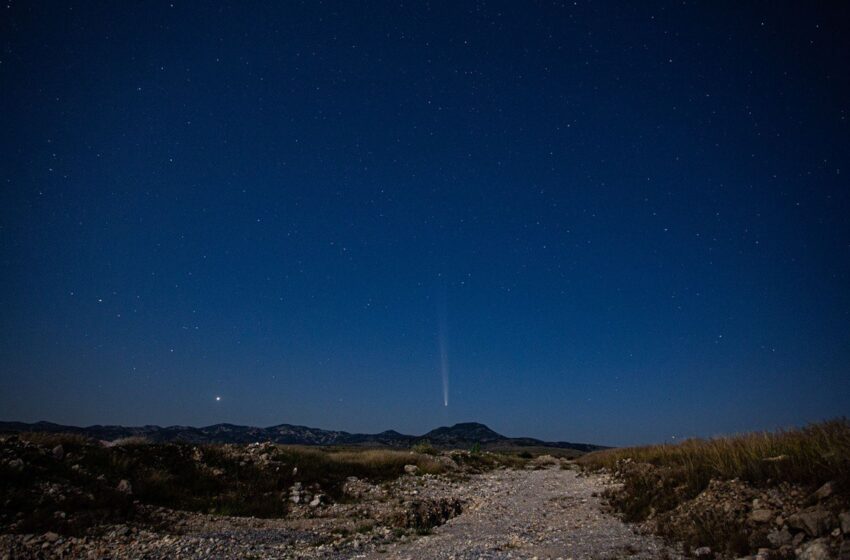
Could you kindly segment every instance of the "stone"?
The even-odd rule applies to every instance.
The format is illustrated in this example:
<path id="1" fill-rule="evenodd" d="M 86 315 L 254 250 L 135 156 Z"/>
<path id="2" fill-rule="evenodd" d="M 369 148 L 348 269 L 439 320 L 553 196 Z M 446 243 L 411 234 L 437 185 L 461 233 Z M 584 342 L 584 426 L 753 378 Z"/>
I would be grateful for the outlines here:
<path id="1" fill-rule="evenodd" d="M 845 539 L 842 543 L 840 547 L 838 556 L 838 560 L 850 560 L 850 539 Z"/>
<path id="2" fill-rule="evenodd" d="M 24 462 L 21 458 L 16 458 L 8 461 L 8 467 L 16 471 L 22 471 L 24 467 Z"/>
<path id="3" fill-rule="evenodd" d="M 712 552 L 710 547 L 700 547 L 694 550 L 694 555 L 698 558 L 708 558 L 712 556 Z"/>
<path id="4" fill-rule="evenodd" d="M 817 539 L 802 546 L 798 553 L 798 560 L 830 560 L 831 557 L 828 545 L 826 539 Z"/>
<path id="5" fill-rule="evenodd" d="M 407 474 L 413 475 L 417 473 L 419 469 L 417 465 L 409 464 L 404 466 L 404 472 Z"/>
<path id="6" fill-rule="evenodd" d="M 814 506 L 800 511 L 792 515 L 788 519 L 788 523 L 790 527 L 804 531 L 811 537 L 818 537 L 827 533 L 831 528 L 831 517 L 828 511 L 818 506 Z"/>
<path id="7" fill-rule="evenodd" d="M 823 500 L 831 496 L 836 492 L 837 488 L 837 483 L 834 481 L 829 481 L 824 484 L 814 493 L 814 497 L 819 500 Z"/>
<path id="8" fill-rule="evenodd" d="M 806 537 L 806 533 L 801 531 L 795 535 L 792 542 L 792 546 L 796 548 L 800 546 L 805 539 Z"/>
<path id="9" fill-rule="evenodd" d="M 757 523 L 764 523 L 768 522 L 772 520 L 774 516 L 774 512 L 772 510 L 763 508 L 753 510 L 750 515 L 750 520 Z"/>
<path id="10" fill-rule="evenodd" d="M 850 512 L 844 512 L 839 514 L 839 518 L 841 529 L 844 534 L 850 534 Z"/>
<path id="11" fill-rule="evenodd" d="M 316 494 L 313 498 L 309 503 L 309 506 L 314 508 L 319 506 L 323 503 L 323 499 L 324 499 L 322 494 Z"/>
<path id="12" fill-rule="evenodd" d="M 784 545 L 790 544 L 793 540 L 793 535 L 786 529 L 778 531 L 774 531 L 767 534 L 767 540 L 774 548 L 778 548 Z"/>
<path id="13" fill-rule="evenodd" d="M 58 460 L 62 460 L 63 459 L 65 454 L 63 446 L 59 444 L 52 449 L 52 454 L 54 458 Z"/>
<path id="14" fill-rule="evenodd" d="M 43 539 L 49 543 L 53 543 L 57 541 L 59 539 L 59 535 L 57 533 L 53 532 L 48 532 L 43 535 Z"/>
<path id="15" fill-rule="evenodd" d="M 120 492 L 130 495 L 132 494 L 132 487 L 130 482 L 126 479 L 122 479 L 118 484 L 116 489 Z"/>

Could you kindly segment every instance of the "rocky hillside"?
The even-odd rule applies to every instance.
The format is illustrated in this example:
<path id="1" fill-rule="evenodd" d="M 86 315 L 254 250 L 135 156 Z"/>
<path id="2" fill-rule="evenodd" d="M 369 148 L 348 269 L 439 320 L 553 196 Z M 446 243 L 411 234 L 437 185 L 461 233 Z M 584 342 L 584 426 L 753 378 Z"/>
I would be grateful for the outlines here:
<path id="1" fill-rule="evenodd" d="M 143 437 L 154 442 L 167 442 L 178 441 L 197 444 L 212 443 L 247 443 L 266 441 L 280 444 L 361 446 L 407 448 L 418 443 L 424 442 L 441 449 L 465 449 L 477 444 L 483 448 L 497 448 L 501 449 L 543 447 L 576 451 L 581 453 L 604 448 L 589 444 L 564 442 L 547 442 L 531 438 L 511 438 L 501 435 L 481 423 L 460 423 L 450 427 L 440 427 L 421 436 L 406 435 L 390 430 L 375 434 L 354 434 L 342 431 L 332 431 L 286 424 L 264 428 L 224 424 L 217 424 L 205 427 L 173 426 L 163 427 L 150 425 L 134 427 L 96 425 L 85 427 L 66 426 L 47 422 L 28 423 L 14 422 L 0 422 L 0 433 L 15 433 L 28 432 L 77 434 L 103 441 L 110 441 L 130 437 Z"/>

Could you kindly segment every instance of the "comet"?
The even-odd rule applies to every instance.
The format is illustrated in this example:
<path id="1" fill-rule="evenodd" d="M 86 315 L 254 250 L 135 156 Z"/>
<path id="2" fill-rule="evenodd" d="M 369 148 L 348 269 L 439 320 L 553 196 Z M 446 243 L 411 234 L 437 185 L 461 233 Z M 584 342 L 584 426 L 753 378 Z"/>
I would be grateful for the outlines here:
<path id="1" fill-rule="evenodd" d="M 440 367 L 442 379 L 442 387 L 444 408 L 449 406 L 449 375 L 450 371 L 449 367 L 448 346 L 448 337 L 447 314 L 445 297 L 444 295 L 438 306 L 438 342 L 440 358 Z"/>

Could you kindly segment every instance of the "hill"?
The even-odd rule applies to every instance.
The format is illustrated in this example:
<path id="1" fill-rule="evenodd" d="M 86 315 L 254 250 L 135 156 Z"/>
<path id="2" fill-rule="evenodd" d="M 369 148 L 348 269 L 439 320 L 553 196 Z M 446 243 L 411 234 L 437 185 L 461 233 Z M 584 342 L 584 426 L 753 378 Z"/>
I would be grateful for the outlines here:
<path id="1" fill-rule="evenodd" d="M 26 423 L 18 422 L 0 422 L 0 433 L 40 432 L 80 434 L 97 440 L 110 441 L 130 437 L 143 437 L 155 442 L 166 442 L 179 441 L 197 444 L 210 443 L 247 443 L 266 441 L 280 444 L 354 446 L 405 448 L 424 442 L 441 449 L 465 449 L 477 444 L 480 448 L 506 450 L 525 448 L 547 448 L 565 450 L 583 453 L 605 448 L 591 444 L 564 442 L 548 442 L 532 438 L 510 438 L 499 434 L 483 424 L 470 422 L 434 429 L 421 436 L 407 435 L 391 430 L 373 434 L 360 434 L 319 429 L 296 425 L 282 424 L 265 428 L 225 424 L 216 424 L 204 427 L 176 426 L 163 427 L 152 425 L 133 427 L 110 425 L 96 425 L 85 427 L 68 426 L 47 422 Z"/>

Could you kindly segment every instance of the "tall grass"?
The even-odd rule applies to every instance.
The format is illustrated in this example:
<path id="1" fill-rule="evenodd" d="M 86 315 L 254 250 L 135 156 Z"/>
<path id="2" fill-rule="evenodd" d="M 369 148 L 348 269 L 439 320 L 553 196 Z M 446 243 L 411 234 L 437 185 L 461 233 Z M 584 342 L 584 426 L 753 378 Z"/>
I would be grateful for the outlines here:
<path id="1" fill-rule="evenodd" d="M 799 429 L 754 433 L 709 439 L 691 439 L 680 443 L 605 450 L 588 454 L 576 460 L 579 464 L 591 469 L 607 468 L 615 471 L 619 461 L 626 459 L 679 470 L 690 486 L 705 486 L 712 478 L 725 480 L 737 478 L 757 485 L 782 481 L 805 484 L 817 484 L 832 480 L 850 481 L 850 424 L 845 418 L 811 425 Z"/>
<path id="2" fill-rule="evenodd" d="M 709 439 L 690 439 L 680 443 L 605 450 L 588 454 L 576 460 L 579 465 L 591 471 L 604 469 L 619 473 L 624 483 L 623 491 L 612 501 L 628 520 L 636 521 L 644 519 L 651 511 L 667 511 L 702 492 L 712 479 L 723 480 L 739 479 L 755 486 L 770 486 L 783 482 L 811 486 L 819 485 L 831 480 L 836 481 L 841 492 L 850 492 L 850 424 L 845 418 L 811 425 L 799 429 L 754 433 Z"/>

